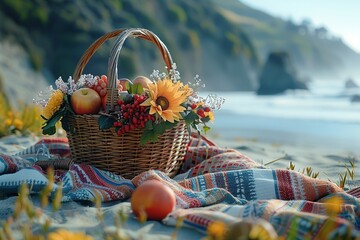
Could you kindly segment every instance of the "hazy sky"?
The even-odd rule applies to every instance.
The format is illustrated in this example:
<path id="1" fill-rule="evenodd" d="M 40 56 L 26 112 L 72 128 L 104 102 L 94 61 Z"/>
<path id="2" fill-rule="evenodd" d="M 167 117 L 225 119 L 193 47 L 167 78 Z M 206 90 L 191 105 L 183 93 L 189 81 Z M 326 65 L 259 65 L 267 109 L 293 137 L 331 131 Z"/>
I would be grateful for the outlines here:
<path id="1" fill-rule="evenodd" d="M 273 15 L 287 19 L 291 18 L 296 22 L 300 22 L 305 18 L 310 19 L 315 26 L 324 26 L 335 35 L 340 37 L 350 46 L 355 50 L 360 53 L 360 0 L 240 0 L 248 5 L 258 9 L 263 10 Z"/>

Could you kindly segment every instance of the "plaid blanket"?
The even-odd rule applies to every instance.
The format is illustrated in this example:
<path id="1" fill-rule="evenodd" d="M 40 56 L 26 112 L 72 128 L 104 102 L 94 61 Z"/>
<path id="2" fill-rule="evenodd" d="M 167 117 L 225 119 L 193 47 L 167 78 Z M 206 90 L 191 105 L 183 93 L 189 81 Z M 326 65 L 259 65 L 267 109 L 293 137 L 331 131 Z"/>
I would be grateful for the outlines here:
<path id="1" fill-rule="evenodd" d="M 183 220 L 183 225 L 201 231 L 206 231 L 209 225 L 215 222 L 222 222 L 228 225 L 244 220 L 264 219 L 268 222 L 279 237 L 297 239 L 326 239 L 360 237 L 360 192 L 359 188 L 352 189 L 346 192 L 333 183 L 328 181 L 308 177 L 295 171 L 267 168 L 247 157 L 235 150 L 220 148 L 214 143 L 204 137 L 198 138 L 193 137 L 190 142 L 181 171 L 175 178 L 171 179 L 160 171 L 152 170 L 143 173 L 132 179 L 126 179 L 114 174 L 90 166 L 79 164 L 72 165 L 69 170 L 55 170 L 55 181 L 63 185 L 63 201 L 92 201 L 98 192 L 103 201 L 128 200 L 135 188 L 143 182 L 152 179 L 156 179 L 163 182 L 175 191 L 177 199 L 177 208 L 162 222 L 167 225 L 175 226 L 179 218 Z M 36 161 L 43 160 L 51 161 L 60 157 L 69 157 L 70 151 L 66 138 L 45 138 L 23 150 L 10 154 L 3 149 L 3 153 L 0 152 L 0 192 L 10 195 L 17 193 L 20 185 L 24 182 L 30 185 L 33 193 L 39 192 L 48 182 L 46 176 L 46 170 L 34 164 Z M 54 191 L 60 185 L 54 184 Z"/>

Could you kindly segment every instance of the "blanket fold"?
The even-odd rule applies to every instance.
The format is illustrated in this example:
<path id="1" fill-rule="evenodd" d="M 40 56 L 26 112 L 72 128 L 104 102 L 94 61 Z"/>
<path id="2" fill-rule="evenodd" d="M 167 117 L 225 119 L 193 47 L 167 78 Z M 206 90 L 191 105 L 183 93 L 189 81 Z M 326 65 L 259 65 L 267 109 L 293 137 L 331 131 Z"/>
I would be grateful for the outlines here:
<path id="1" fill-rule="evenodd" d="M 161 181 L 168 186 L 175 192 L 177 200 L 177 208 L 162 222 L 167 225 L 175 226 L 178 219 L 183 217 L 185 226 L 204 232 L 211 223 L 221 221 L 231 225 L 243 219 L 255 219 L 260 218 L 269 222 L 278 235 L 287 238 L 294 234 L 299 239 L 307 237 L 314 239 L 332 238 L 334 236 L 341 236 L 360 237 L 360 211 L 359 188 L 355 188 L 345 192 L 335 184 L 329 181 L 308 177 L 298 172 L 284 169 L 273 169 L 267 168 L 235 150 L 221 148 L 206 138 L 198 138 L 192 137 L 180 172 L 173 180 L 161 171 L 150 170 L 139 175 L 132 179 L 126 179 L 107 171 L 103 171 L 94 167 L 82 164 L 72 164 L 69 170 L 55 170 L 55 178 L 54 191 L 62 182 L 63 192 L 62 201 L 93 201 L 96 194 L 100 195 L 103 201 L 128 200 L 135 188 L 143 182 L 153 179 Z M 50 161 L 56 159 L 69 157 L 70 151 L 67 140 L 63 138 L 54 138 L 50 139 L 42 139 L 29 147 L 11 155 L 5 151 L 0 154 L 0 191 L 4 194 L 16 194 L 20 185 L 24 182 L 30 185 L 33 193 L 39 192 L 48 182 L 46 175 L 46 170 L 35 164 L 38 161 Z"/>

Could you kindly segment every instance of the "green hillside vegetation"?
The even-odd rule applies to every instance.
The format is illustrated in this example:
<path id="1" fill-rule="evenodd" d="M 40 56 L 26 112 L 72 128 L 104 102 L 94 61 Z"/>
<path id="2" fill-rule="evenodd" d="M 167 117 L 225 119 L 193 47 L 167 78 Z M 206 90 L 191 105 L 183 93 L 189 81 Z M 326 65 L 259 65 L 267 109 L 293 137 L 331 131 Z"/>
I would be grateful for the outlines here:
<path id="1" fill-rule="evenodd" d="M 265 61 L 269 53 L 273 51 L 283 51 L 288 52 L 294 61 L 298 70 L 305 75 L 309 74 L 326 77 L 335 75 L 339 76 L 343 72 L 354 72 L 356 66 L 353 62 L 360 63 L 360 56 L 343 43 L 341 39 L 332 35 L 327 29 L 321 26 L 313 26 L 308 20 L 304 20 L 300 23 L 295 23 L 290 20 L 285 20 L 277 18 L 258 10 L 249 7 L 237 0 L 213 0 L 213 2 L 219 6 L 222 13 L 227 19 L 240 27 L 249 35 L 258 51 L 261 62 Z"/>
<path id="2" fill-rule="evenodd" d="M 85 50 L 92 42 L 103 34 L 117 28 L 134 27 L 143 27 L 153 31 L 162 39 L 169 49 L 182 72 L 188 70 L 183 75 L 191 80 L 195 74 L 205 74 L 207 66 L 195 61 L 202 58 L 213 59 L 213 65 L 217 65 L 216 61 L 238 61 L 240 71 L 236 74 L 246 76 L 248 72 L 241 60 L 257 67 L 258 61 L 257 52 L 251 41 L 247 36 L 237 25 L 230 22 L 217 10 L 216 6 L 204 0 L 199 1 L 195 4 L 190 0 L 176 1 L 161 0 L 157 1 L 121 1 L 117 0 L 97 1 L 53 1 L 39 0 L 19 1 L 5 0 L 0 2 L 0 13 L 6 21 L 1 24 L 1 36 L 8 38 L 12 38 L 22 44 L 30 55 L 34 70 L 49 69 L 55 77 L 60 76 L 66 77 L 72 75 L 77 62 Z M 136 41 L 127 41 L 119 64 L 122 77 L 133 77 L 138 74 L 149 75 L 154 68 L 162 70 L 164 65 L 156 48 L 140 40 Z M 86 70 L 94 74 L 102 74 L 107 72 L 107 59 L 109 55 L 111 43 L 106 43 L 93 58 Z M 246 77 L 239 77 L 239 82 L 233 84 L 238 88 L 251 89 L 250 79 Z M 204 46 L 208 43 L 213 44 L 219 48 L 208 52 Z M 150 66 L 149 62 L 155 61 L 157 66 Z M 211 88 L 211 74 L 207 74 L 210 82 Z M 220 73 L 225 71 L 217 69 Z"/>

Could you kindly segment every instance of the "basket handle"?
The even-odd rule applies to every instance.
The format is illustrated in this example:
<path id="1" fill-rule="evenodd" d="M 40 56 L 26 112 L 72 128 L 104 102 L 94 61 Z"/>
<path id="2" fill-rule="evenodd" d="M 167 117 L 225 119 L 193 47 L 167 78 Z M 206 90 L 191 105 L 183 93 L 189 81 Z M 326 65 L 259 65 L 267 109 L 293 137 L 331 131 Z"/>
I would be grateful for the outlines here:
<path id="1" fill-rule="evenodd" d="M 108 64 L 108 80 L 109 80 L 107 88 L 107 102 L 106 107 L 110 106 L 110 110 L 114 110 L 114 105 L 115 97 L 117 97 L 117 82 L 116 82 L 118 74 L 117 71 L 117 64 L 121 49 L 127 37 L 139 37 L 155 44 L 159 49 L 162 55 L 164 61 L 167 67 L 168 71 L 171 69 L 173 62 L 170 54 L 167 48 L 163 42 L 152 32 L 146 29 L 138 28 L 131 28 L 129 29 L 118 29 L 108 33 L 99 38 L 94 42 L 91 45 L 84 53 L 80 59 L 74 71 L 73 78 L 76 84 L 82 73 L 85 67 L 93 55 L 102 44 L 109 39 L 119 36 L 118 37 L 115 44 L 111 52 Z"/>
<path id="2" fill-rule="evenodd" d="M 101 45 L 106 41 L 117 36 L 124 31 L 126 30 L 124 29 L 118 29 L 111 32 L 105 34 L 99 38 L 89 46 L 87 50 L 84 52 L 75 69 L 73 76 L 75 83 L 77 82 L 83 72 L 84 69 L 87 64 L 91 58 Z"/>
<path id="3" fill-rule="evenodd" d="M 125 41 L 128 37 L 132 37 L 136 38 L 138 37 L 149 41 L 153 43 L 157 46 L 160 51 L 168 71 L 172 68 L 173 61 L 169 52 L 167 48 L 163 42 L 159 38 L 159 37 L 152 32 L 146 29 L 140 28 L 129 28 L 120 33 L 111 51 L 108 64 L 108 77 L 107 100 L 107 111 L 109 112 L 108 106 L 110 106 L 110 110 L 114 110 L 114 102 L 116 102 L 118 94 L 117 93 L 117 85 L 118 71 L 117 67 L 119 55 L 123 45 Z"/>

